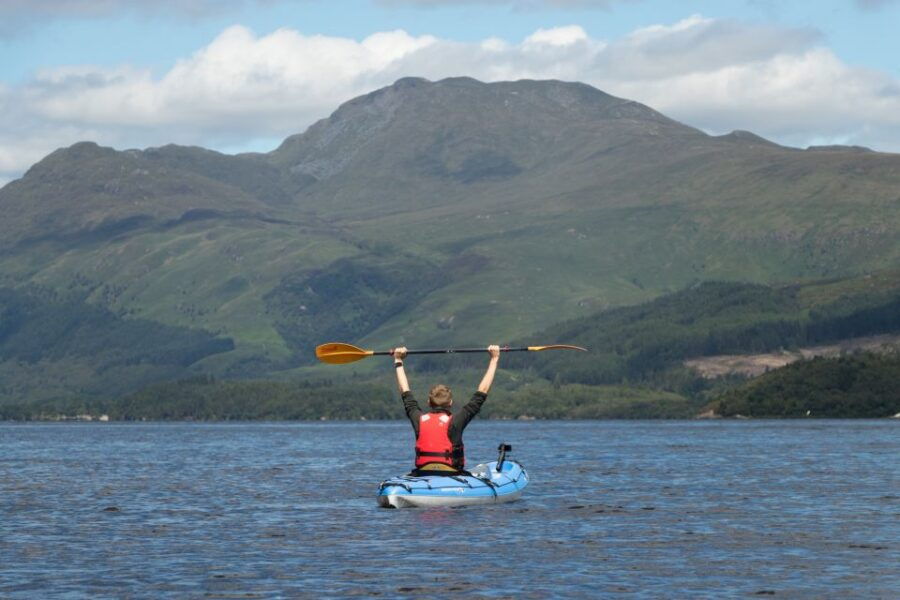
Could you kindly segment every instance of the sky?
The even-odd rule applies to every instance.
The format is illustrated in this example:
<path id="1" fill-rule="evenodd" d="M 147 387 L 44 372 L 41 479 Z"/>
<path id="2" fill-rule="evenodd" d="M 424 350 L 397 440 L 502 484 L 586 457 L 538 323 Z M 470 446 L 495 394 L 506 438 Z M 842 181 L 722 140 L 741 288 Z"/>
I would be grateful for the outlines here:
<path id="1" fill-rule="evenodd" d="M 409 75 L 437 79 L 466 75 L 482 80 L 553 79 L 585 82 L 614 95 L 636 100 L 713 135 L 745 129 L 786 145 L 854 144 L 890 152 L 900 151 L 900 0 L 83 0 L 0 0 L 0 186 L 19 176 L 53 150 L 86 140 L 119 149 L 152 147 L 172 143 L 201 146 L 225 152 L 271 151 L 284 139 L 334 111 L 340 103 Z"/>

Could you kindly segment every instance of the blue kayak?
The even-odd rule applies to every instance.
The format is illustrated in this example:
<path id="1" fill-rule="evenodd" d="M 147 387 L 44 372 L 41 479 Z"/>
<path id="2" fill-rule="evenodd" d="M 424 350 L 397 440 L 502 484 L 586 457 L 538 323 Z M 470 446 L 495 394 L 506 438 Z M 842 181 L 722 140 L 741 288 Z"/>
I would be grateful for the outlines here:
<path id="1" fill-rule="evenodd" d="M 506 502 L 518 499 L 529 482 L 528 475 L 521 463 L 507 459 L 502 461 L 500 469 L 497 469 L 498 461 L 478 465 L 469 471 L 470 475 L 437 475 L 419 476 L 407 475 L 391 478 L 381 483 L 378 495 L 379 506 L 387 508 L 428 507 L 440 506 L 447 507 Z"/>

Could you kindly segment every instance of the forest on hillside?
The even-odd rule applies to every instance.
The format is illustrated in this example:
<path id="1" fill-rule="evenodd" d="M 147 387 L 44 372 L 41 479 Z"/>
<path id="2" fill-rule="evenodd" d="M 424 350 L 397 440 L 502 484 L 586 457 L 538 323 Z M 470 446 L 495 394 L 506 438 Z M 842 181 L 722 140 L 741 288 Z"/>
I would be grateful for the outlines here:
<path id="1" fill-rule="evenodd" d="M 897 384 L 900 379 L 900 354 L 879 355 L 868 353 L 835 358 L 817 358 L 798 362 L 770 372 L 721 394 L 708 408 L 720 416 L 732 417 L 736 416 L 778 418 L 816 417 L 821 418 L 873 418 L 890 417 L 900 414 L 900 389 Z"/>
<path id="2" fill-rule="evenodd" d="M 676 385 L 681 362 L 690 357 L 726 354 L 749 354 L 785 348 L 794 348 L 865 335 L 900 331 L 900 294 L 861 295 L 810 308 L 802 304 L 798 288 L 775 288 L 760 285 L 710 282 L 660 298 L 644 305 L 616 309 L 560 325 L 540 334 L 541 339 L 559 339 L 591 348 L 591 355 L 554 356 L 541 363 L 539 372 L 546 377 L 559 377 L 562 381 L 593 384 L 639 381 L 667 386 Z"/>
<path id="3" fill-rule="evenodd" d="M 490 418 L 690 418 L 713 399 L 720 399 L 723 413 L 762 416 L 795 415 L 795 408 L 816 394 L 811 390 L 788 402 L 770 386 L 757 387 L 740 379 L 707 380 L 682 365 L 685 358 L 715 354 L 764 352 L 872 334 L 900 331 L 900 294 L 893 288 L 842 293 L 823 303 L 821 286 L 770 287 L 752 284 L 709 282 L 640 305 L 604 311 L 585 319 L 567 322 L 529 338 L 580 344 L 591 349 L 588 353 L 561 352 L 503 356 L 501 373 L 484 415 Z M 210 419 L 387 419 L 403 417 L 390 376 L 382 374 L 335 380 L 268 381 L 217 380 L 209 376 L 189 377 L 151 385 L 136 393 L 78 394 L 0 405 L 0 419 L 52 418 L 59 415 L 104 414 L 118 420 Z M 33 321 L 35 329 L 11 331 L 0 328 L 0 356 L 11 356 L 14 341 L 38 334 L 47 338 L 70 336 L 57 350 L 63 358 L 101 345 L 120 360 L 156 362 L 180 368 L 225 342 L 199 332 L 142 330 L 140 321 L 125 321 L 121 327 L 104 330 L 111 338 L 89 339 L 90 319 L 72 319 L 55 304 L 45 321 Z M 451 360 L 418 356 L 408 362 L 417 379 L 428 380 L 438 377 L 461 383 L 478 381 L 485 357 L 457 355 Z M 859 393 L 878 394 L 879 387 L 833 387 L 828 394 L 832 409 L 815 411 L 818 416 L 881 416 L 891 402 L 857 401 Z M 848 362 L 821 361 L 797 367 L 797 372 L 828 382 L 831 373 L 864 372 L 889 377 L 893 363 L 870 357 Z M 173 352 L 157 358 L 141 354 L 143 346 L 134 340 L 147 335 L 167 336 Z M 17 305 L 6 295 L 6 312 Z M 15 356 L 26 359 L 23 345 Z M 847 401 L 834 400 L 843 393 Z"/>
<path id="4" fill-rule="evenodd" d="M 603 311 L 589 317 L 562 323 L 513 344 L 524 345 L 535 339 L 576 344 L 590 349 L 589 353 L 547 353 L 536 359 L 530 356 L 512 356 L 503 359 L 505 368 L 525 371 L 558 384 L 608 385 L 639 384 L 690 396 L 704 392 L 711 384 L 683 365 L 684 360 L 693 357 L 726 354 L 750 354 L 781 349 L 790 349 L 861 336 L 900 331 L 900 290 L 892 287 L 876 292 L 858 290 L 853 294 L 843 293 L 831 300 L 808 305 L 810 286 L 773 287 L 753 284 L 722 282 L 707 282 L 643 304 Z M 423 369 L 438 371 L 446 368 L 446 363 L 433 357 L 417 360 Z M 471 368 L 482 362 L 478 357 L 456 361 L 460 368 Z"/>
<path id="5" fill-rule="evenodd" d="M 154 385 L 134 394 L 107 400 L 87 398 L 66 398 L 19 404 L 0 405 L 0 420 L 58 420 L 62 416 L 72 419 L 105 416 L 114 421 L 169 420 L 231 421 L 238 420 L 370 420 L 403 419 L 405 414 L 399 395 L 386 379 L 338 384 L 330 382 L 217 381 L 207 376 Z M 497 419 L 679 418 L 690 417 L 699 405 L 675 394 L 649 389 L 624 386 L 568 386 L 556 387 L 546 383 L 536 383 L 514 390 L 497 387 L 484 407 L 483 417 Z M 468 400 L 466 388 L 461 388 L 457 408 Z M 419 398 L 420 406 L 425 407 L 425 396 Z"/>

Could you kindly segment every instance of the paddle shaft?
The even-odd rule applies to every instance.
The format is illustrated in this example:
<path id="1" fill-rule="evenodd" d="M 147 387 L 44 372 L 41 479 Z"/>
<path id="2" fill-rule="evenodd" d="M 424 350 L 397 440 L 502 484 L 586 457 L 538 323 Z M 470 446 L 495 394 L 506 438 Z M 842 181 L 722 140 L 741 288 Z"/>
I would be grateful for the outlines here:
<path id="1" fill-rule="evenodd" d="M 396 349 L 381 351 L 365 350 L 349 344 L 338 342 L 333 342 L 320 345 L 316 347 L 316 355 L 321 361 L 332 364 L 345 364 L 357 361 L 374 355 L 388 355 L 393 356 Z M 512 347 L 507 346 L 498 348 L 502 352 L 537 351 L 559 349 L 566 349 L 582 351 L 588 350 L 577 346 L 557 344 L 546 346 Z M 461 348 L 457 349 L 441 349 L 407 350 L 406 355 L 419 354 L 483 353 L 487 351 L 487 348 Z"/>
<path id="2" fill-rule="evenodd" d="M 487 352 L 487 348 L 461 348 L 459 349 L 436 349 L 414 350 L 407 350 L 406 355 L 421 354 L 442 354 L 465 353 L 483 353 Z M 507 352 L 528 351 L 529 347 L 500 347 L 500 352 Z M 371 354 L 375 355 L 393 355 L 393 350 L 388 351 L 376 351 Z"/>

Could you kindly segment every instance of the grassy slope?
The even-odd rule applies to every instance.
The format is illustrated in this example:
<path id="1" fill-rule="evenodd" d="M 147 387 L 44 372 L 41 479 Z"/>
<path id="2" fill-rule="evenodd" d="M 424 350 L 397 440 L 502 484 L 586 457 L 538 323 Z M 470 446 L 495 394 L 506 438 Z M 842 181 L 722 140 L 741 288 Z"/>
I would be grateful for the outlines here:
<path id="1" fill-rule="evenodd" d="M 301 268 L 314 269 L 343 256 L 354 254 L 359 251 L 329 235 L 307 232 L 302 237 L 294 234 L 297 228 L 265 223 L 220 221 L 215 223 L 189 224 L 161 232 L 144 232 L 98 245 L 61 253 L 49 243 L 37 253 L 32 251 L 25 255 L 10 253 L 2 255 L 0 267 L 5 273 L 28 273 L 27 281 L 38 285 L 79 290 L 86 293 L 89 301 L 117 312 L 179 326 L 201 327 L 234 337 L 240 350 L 248 349 L 252 354 L 284 361 L 290 354 L 267 315 L 263 296 L 277 284 L 285 271 Z M 46 257 L 46 261 L 38 262 L 36 256 Z"/>
<path id="2" fill-rule="evenodd" d="M 430 293 L 414 317 L 412 330 L 407 319 L 399 319 L 374 332 L 368 339 L 386 342 L 400 336 L 423 341 L 448 335 L 433 325 L 440 318 L 455 314 L 459 340 L 488 325 L 502 337 L 511 337 L 524 328 L 536 328 L 558 319 L 586 314 L 598 308 L 635 303 L 701 280 L 742 280 L 768 283 L 841 276 L 890 267 L 898 260 L 897 233 L 896 168 L 884 165 L 895 159 L 866 155 L 878 167 L 864 173 L 886 184 L 883 188 L 861 177 L 847 176 L 838 155 L 769 149 L 760 157 L 734 159 L 716 146 L 691 164 L 664 165 L 672 172 L 660 176 L 656 163 L 629 175 L 630 191 L 623 181 L 621 197 L 613 184 L 565 191 L 572 183 L 528 178 L 495 186 L 489 195 L 475 187 L 470 200 L 445 207 L 400 213 L 373 220 L 346 223 L 358 236 L 373 240 L 393 239 L 402 231 L 403 246 L 436 258 L 466 251 L 490 259 L 486 268 L 466 282 Z M 836 187 L 844 187 L 846 196 L 828 191 Z M 847 153 L 848 160 L 859 161 L 858 155 Z M 781 164 L 797 164 L 792 171 Z"/>

